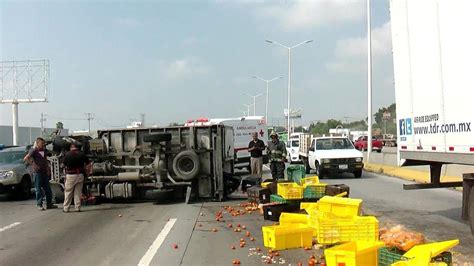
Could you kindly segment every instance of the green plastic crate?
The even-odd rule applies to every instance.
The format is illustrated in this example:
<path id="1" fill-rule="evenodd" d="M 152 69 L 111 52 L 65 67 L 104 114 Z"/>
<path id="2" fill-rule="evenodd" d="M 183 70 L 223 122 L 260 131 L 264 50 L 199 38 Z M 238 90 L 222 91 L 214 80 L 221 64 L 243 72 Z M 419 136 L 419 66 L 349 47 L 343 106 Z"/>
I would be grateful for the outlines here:
<path id="1" fill-rule="evenodd" d="M 407 261 L 408 259 L 399 254 L 396 249 L 390 249 L 383 247 L 378 249 L 378 266 L 389 266 L 394 263 L 400 261 Z"/>
<path id="2" fill-rule="evenodd" d="M 287 177 L 289 181 L 295 182 L 300 185 L 301 185 L 301 179 L 305 178 L 306 172 L 305 167 L 302 165 L 294 165 L 290 166 L 286 169 L 287 173 Z"/>
<path id="3" fill-rule="evenodd" d="M 326 185 L 328 184 L 320 183 L 322 184 L 309 185 L 305 186 L 303 194 L 303 198 L 306 199 L 319 199 L 325 196 Z"/>
<path id="4" fill-rule="evenodd" d="M 270 195 L 270 202 L 273 203 L 287 203 L 287 200 L 282 197 L 278 195 Z"/>

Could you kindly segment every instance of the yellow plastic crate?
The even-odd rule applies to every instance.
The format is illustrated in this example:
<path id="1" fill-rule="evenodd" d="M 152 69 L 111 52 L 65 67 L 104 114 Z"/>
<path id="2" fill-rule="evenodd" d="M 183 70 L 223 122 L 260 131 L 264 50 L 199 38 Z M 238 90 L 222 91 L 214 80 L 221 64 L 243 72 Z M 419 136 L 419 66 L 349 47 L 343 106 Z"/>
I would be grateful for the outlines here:
<path id="1" fill-rule="evenodd" d="M 270 248 L 274 250 L 280 250 L 296 248 L 311 247 L 312 245 L 312 230 L 309 226 L 292 224 L 293 225 L 262 226 L 262 229 L 264 244 L 265 247 Z"/>
<path id="2" fill-rule="evenodd" d="M 318 203 L 316 202 L 301 202 L 300 205 L 300 209 L 302 210 L 304 209 L 309 215 L 313 210 L 318 208 Z"/>
<path id="3" fill-rule="evenodd" d="M 302 179 L 301 180 L 301 185 L 305 186 L 306 185 L 316 185 L 320 183 L 319 178 L 318 176 L 312 176 L 310 177 L 306 177 Z"/>
<path id="4" fill-rule="evenodd" d="M 350 242 L 330 248 L 326 249 L 325 252 L 326 266 L 338 266 L 342 265 L 349 266 L 377 266 L 378 261 L 377 259 L 378 253 L 378 249 L 384 246 L 384 243 L 379 241 L 358 241 L 354 242 Z"/>
<path id="5" fill-rule="evenodd" d="M 261 187 L 266 188 L 273 182 L 262 182 L 261 185 Z"/>
<path id="6" fill-rule="evenodd" d="M 310 226 L 316 228 L 317 239 L 319 244 L 334 244 L 342 242 L 359 241 L 377 241 L 379 234 L 379 224 L 377 219 L 372 216 L 340 217 L 339 217 L 323 213 L 319 213 L 310 217 Z"/>
<path id="7" fill-rule="evenodd" d="M 285 225 L 300 224 L 307 225 L 309 220 L 309 215 L 305 214 L 293 213 L 288 213 L 282 212 L 279 219 L 279 224 L 281 225 Z"/>
<path id="8" fill-rule="evenodd" d="M 303 197 L 303 192 L 304 188 L 296 183 L 278 183 L 277 186 L 277 194 L 284 198 L 285 199 L 302 199 Z"/>
<path id="9" fill-rule="evenodd" d="M 362 199 L 357 199 L 345 198 L 329 196 L 323 196 L 319 201 L 318 209 L 321 212 L 329 213 L 338 216 L 346 217 L 347 216 L 355 216 L 359 215 L 362 202 Z"/>

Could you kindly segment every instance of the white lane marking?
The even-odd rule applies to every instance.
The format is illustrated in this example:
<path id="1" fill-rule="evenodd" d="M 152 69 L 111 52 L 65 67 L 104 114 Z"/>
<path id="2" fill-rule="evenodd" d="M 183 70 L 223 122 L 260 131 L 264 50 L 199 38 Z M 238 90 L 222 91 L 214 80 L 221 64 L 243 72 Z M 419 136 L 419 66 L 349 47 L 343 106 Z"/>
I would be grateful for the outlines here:
<path id="1" fill-rule="evenodd" d="M 14 223 L 13 223 L 9 225 L 2 228 L 0 228 L 0 232 L 2 232 L 12 228 L 16 226 L 21 224 L 21 222 L 16 222 Z"/>
<path id="2" fill-rule="evenodd" d="M 178 219 L 174 218 L 172 219 L 171 219 L 167 222 L 162 230 L 147 251 L 138 264 L 138 266 L 148 266 L 152 260 L 159 248 L 162 244 L 177 220 Z"/>

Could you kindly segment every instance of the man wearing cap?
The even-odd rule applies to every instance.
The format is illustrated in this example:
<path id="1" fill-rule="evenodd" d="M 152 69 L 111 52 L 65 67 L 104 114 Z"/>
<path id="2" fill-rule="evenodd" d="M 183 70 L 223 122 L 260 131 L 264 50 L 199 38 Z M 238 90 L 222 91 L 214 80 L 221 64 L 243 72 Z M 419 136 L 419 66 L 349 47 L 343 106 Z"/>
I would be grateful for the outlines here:
<path id="1" fill-rule="evenodd" d="M 273 131 L 270 136 L 272 140 L 268 144 L 267 149 L 267 153 L 269 157 L 271 173 L 274 180 L 280 179 L 284 179 L 285 164 L 287 153 L 285 143 L 279 140 L 278 135 Z"/>

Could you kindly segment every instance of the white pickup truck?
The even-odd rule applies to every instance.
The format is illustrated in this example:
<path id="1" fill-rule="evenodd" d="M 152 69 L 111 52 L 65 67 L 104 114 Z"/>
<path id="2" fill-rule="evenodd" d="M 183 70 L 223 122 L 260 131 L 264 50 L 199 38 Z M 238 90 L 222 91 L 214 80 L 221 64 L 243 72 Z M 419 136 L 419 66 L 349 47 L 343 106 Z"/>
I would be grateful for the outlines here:
<path id="1" fill-rule="evenodd" d="M 363 153 L 357 150 L 349 139 L 345 137 L 320 137 L 314 138 L 312 135 L 304 134 L 300 136 L 300 157 L 304 163 L 306 168 L 306 173 L 309 174 L 312 168 L 315 170 L 317 175 L 321 178 L 328 175 L 348 172 L 354 174 L 355 178 L 359 178 L 362 176 L 363 162 Z"/>

